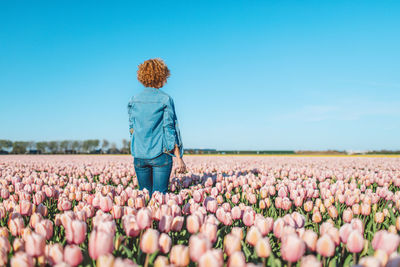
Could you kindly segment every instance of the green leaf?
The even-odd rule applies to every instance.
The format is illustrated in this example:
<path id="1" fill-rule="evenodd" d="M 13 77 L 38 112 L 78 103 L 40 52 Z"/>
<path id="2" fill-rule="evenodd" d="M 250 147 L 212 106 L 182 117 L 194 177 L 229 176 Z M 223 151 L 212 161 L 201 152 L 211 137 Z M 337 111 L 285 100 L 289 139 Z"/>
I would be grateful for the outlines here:
<path id="1" fill-rule="evenodd" d="M 353 257 L 352 253 L 351 255 L 350 253 L 345 260 L 344 262 L 344 266 L 350 266 L 350 262 L 352 261 Z"/>
<path id="2" fill-rule="evenodd" d="M 241 244 L 242 242 L 243 251 L 245 255 L 246 260 L 247 262 L 250 257 L 252 253 L 251 252 L 244 242 L 242 240 Z"/>
<path id="3" fill-rule="evenodd" d="M 393 211 L 391 207 L 389 210 L 391 222 L 392 225 L 396 225 L 396 219 L 393 213 Z"/>
<path id="4" fill-rule="evenodd" d="M 337 265 L 337 263 L 336 258 L 333 258 L 329 263 L 329 267 L 336 267 Z"/>

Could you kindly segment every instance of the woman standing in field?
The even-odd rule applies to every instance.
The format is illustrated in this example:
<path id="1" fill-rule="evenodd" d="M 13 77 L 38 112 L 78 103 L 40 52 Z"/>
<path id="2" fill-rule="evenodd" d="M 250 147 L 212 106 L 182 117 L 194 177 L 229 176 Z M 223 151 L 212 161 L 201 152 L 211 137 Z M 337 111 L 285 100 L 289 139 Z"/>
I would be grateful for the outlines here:
<path id="1" fill-rule="evenodd" d="M 131 153 L 134 158 L 134 166 L 138 181 L 141 190 L 145 188 L 149 191 L 150 195 L 156 191 L 163 193 L 167 193 L 170 175 L 173 163 L 172 157 L 176 156 L 178 165 L 177 172 L 185 172 L 186 168 L 185 164 L 182 158 L 183 152 L 183 148 L 174 107 L 173 99 L 167 94 L 159 89 L 165 85 L 170 74 L 169 70 L 165 63 L 160 59 L 150 59 L 139 65 L 137 73 L 138 80 L 142 83 L 145 88 L 142 92 L 132 97 L 128 105 L 129 123 L 131 146 Z"/>

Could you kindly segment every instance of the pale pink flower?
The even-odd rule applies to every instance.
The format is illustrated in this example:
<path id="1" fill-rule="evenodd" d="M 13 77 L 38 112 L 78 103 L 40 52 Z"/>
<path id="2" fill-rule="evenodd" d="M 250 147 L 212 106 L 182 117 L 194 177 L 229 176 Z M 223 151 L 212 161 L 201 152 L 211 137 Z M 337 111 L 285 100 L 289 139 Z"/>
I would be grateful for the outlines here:
<path id="1" fill-rule="evenodd" d="M 112 233 L 103 231 L 93 230 L 90 235 L 89 242 L 89 254 L 92 259 L 97 259 L 99 256 L 104 255 L 108 253 L 112 253 L 114 249 L 114 236 Z"/>
<path id="2" fill-rule="evenodd" d="M 67 245 L 64 250 L 64 258 L 65 262 L 72 266 L 76 266 L 80 264 L 82 262 L 83 258 L 82 252 L 80 248 L 76 245 Z"/>
<path id="3" fill-rule="evenodd" d="M 281 254 L 283 259 L 289 262 L 295 262 L 297 261 L 304 255 L 305 251 L 305 245 L 304 241 L 299 238 L 296 234 L 291 234 L 283 236 L 282 240 L 281 249 Z"/>
<path id="4" fill-rule="evenodd" d="M 157 230 L 149 228 L 144 233 L 140 241 L 140 246 L 141 250 L 145 253 L 150 254 L 154 253 L 158 248 L 158 245 L 159 233 Z"/>

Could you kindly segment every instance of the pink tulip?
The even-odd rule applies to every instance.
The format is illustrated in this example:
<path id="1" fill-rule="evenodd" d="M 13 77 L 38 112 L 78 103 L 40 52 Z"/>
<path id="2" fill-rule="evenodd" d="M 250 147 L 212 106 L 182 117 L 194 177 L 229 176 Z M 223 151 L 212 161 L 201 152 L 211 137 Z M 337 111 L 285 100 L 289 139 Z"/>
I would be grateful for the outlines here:
<path id="1" fill-rule="evenodd" d="M 159 246 L 160 251 L 165 254 L 169 252 L 171 248 L 172 244 L 172 242 L 171 237 L 164 233 L 162 233 L 159 238 L 158 244 Z"/>
<path id="2" fill-rule="evenodd" d="M 99 202 L 100 209 L 104 212 L 108 212 L 111 211 L 111 210 L 113 206 L 113 202 L 109 196 L 103 196 L 105 197 L 100 197 Z"/>
<path id="3" fill-rule="evenodd" d="M 162 232 L 168 233 L 171 229 L 173 217 L 168 215 L 163 215 L 160 220 L 158 228 Z"/>
<path id="4" fill-rule="evenodd" d="M 13 251 L 16 252 L 24 250 L 25 245 L 24 241 L 20 238 L 15 238 L 13 242 Z"/>
<path id="5" fill-rule="evenodd" d="M 297 212 L 293 212 L 291 215 L 291 216 L 293 219 L 295 223 L 295 228 L 302 228 L 304 226 L 305 222 L 305 217 L 299 213 Z"/>
<path id="6" fill-rule="evenodd" d="M 252 210 L 246 210 L 243 214 L 243 222 L 245 225 L 249 227 L 253 225 L 254 224 L 255 216 L 255 212 Z"/>
<path id="7" fill-rule="evenodd" d="M 249 229 L 249 230 L 246 236 L 246 242 L 253 246 L 255 246 L 259 240 L 260 238 L 261 240 L 262 236 L 260 232 L 257 227 L 253 226 Z"/>
<path id="8" fill-rule="evenodd" d="M 315 223 L 320 223 L 322 220 L 322 216 L 320 212 L 318 211 L 317 211 L 313 213 L 312 217 L 312 221 Z"/>
<path id="9" fill-rule="evenodd" d="M 11 246 L 9 241 L 6 237 L 2 236 L 0 236 L 0 250 L 3 250 L 8 253 L 11 249 Z"/>
<path id="10" fill-rule="evenodd" d="M 140 229 L 142 230 L 150 227 L 152 223 L 151 217 L 152 218 L 150 210 L 146 208 L 143 208 L 139 210 L 137 214 L 137 223 Z"/>
<path id="11" fill-rule="evenodd" d="M 300 267 L 322 267 L 322 265 L 320 261 L 313 255 L 308 255 L 303 257 L 302 256 Z"/>
<path id="12" fill-rule="evenodd" d="M 239 251 L 236 251 L 229 257 L 227 266 L 230 267 L 244 267 L 246 266 L 245 259 L 243 252 Z"/>
<path id="13" fill-rule="evenodd" d="M 186 226 L 189 233 L 194 234 L 198 232 L 200 228 L 200 219 L 195 215 L 189 215 L 186 220 Z"/>
<path id="14" fill-rule="evenodd" d="M 59 199 L 57 207 L 60 211 L 67 211 L 71 209 L 72 208 L 72 204 L 69 200 L 65 199 Z"/>
<path id="15" fill-rule="evenodd" d="M 233 224 L 233 221 L 230 213 L 228 212 L 226 213 L 224 213 L 222 220 L 222 222 L 224 225 L 229 226 Z"/>
<path id="16" fill-rule="evenodd" d="M 213 243 L 216 241 L 217 237 L 217 226 L 211 223 L 204 223 L 201 227 L 200 232 L 206 236 L 209 240 L 212 244 Z"/>
<path id="17" fill-rule="evenodd" d="M 299 260 L 303 255 L 305 252 L 305 243 L 295 234 L 288 234 L 290 235 L 286 235 L 282 238 L 281 253 L 283 259 L 289 262 L 295 262 Z"/>
<path id="18" fill-rule="evenodd" d="M 112 208 L 111 213 L 114 219 L 120 219 L 122 217 L 123 213 L 123 207 L 122 207 L 118 205 L 114 205 Z"/>
<path id="19" fill-rule="evenodd" d="M 395 251 L 396 251 L 399 245 L 400 241 L 400 237 L 396 234 L 390 233 L 384 230 L 379 230 L 381 231 L 376 232 L 373 238 L 372 242 L 372 246 L 375 250 L 379 249 L 384 251 L 388 254 L 386 255 L 390 255 Z"/>
<path id="20" fill-rule="evenodd" d="M 206 202 L 207 203 L 206 206 L 208 212 L 215 213 L 217 209 L 218 205 L 217 201 L 213 199 Z"/>
<path id="21" fill-rule="evenodd" d="M 369 204 L 364 203 L 362 204 L 361 205 L 361 214 L 365 216 L 369 216 L 371 212 L 371 205 Z"/>
<path id="22" fill-rule="evenodd" d="M 0 265 L 2 266 L 6 266 L 8 261 L 8 255 L 6 251 L 1 249 L 0 250 Z"/>
<path id="23" fill-rule="evenodd" d="M 68 223 L 65 229 L 66 238 L 69 244 L 81 244 L 86 238 L 86 233 L 87 227 L 86 223 L 78 220 L 72 220 L 74 221 Z"/>
<path id="24" fill-rule="evenodd" d="M 335 246 L 334 242 L 331 237 L 327 234 L 323 234 L 318 240 L 316 244 L 316 249 L 318 253 L 324 257 L 330 257 L 334 255 L 335 250 Z"/>
<path id="25" fill-rule="evenodd" d="M 286 211 L 290 209 L 292 204 L 292 202 L 288 199 L 290 198 L 285 197 L 284 199 L 283 197 L 282 204 L 282 209 Z"/>
<path id="26" fill-rule="evenodd" d="M 190 259 L 194 262 L 198 262 L 198 261 L 203 254 L 211 247 L 210 241 L 206 238 L 200 235 L 192 235 L 189 240 L 189 251 Z"/>
<path id="27" fill-rule="evenodd" d="M 30 224 L 31 228 L 35 228 L 36 224 L 37 223 L 42 220 L 43 220 L 43 216 L 41 214 L 37 213 L 33 213 L 30 218 L 29 222 L 29 226 Z"/>
<path id="28" fill-rule="evenodd" d="M 64 257 L 64 253 L 63 248 L 60 243 L 54 243 L 56 244 L 48 245 L 46 246 L 45 251 L 46 258 L 48 259 L 50 265 L 55 265 L 59 263 L 63 262 Z"/>
<path id="29" fill-rule="evenodd" d="M 13 218 L 11 215 L 9 222 L 8 223 L 8 227 L 12 236 L 17 236 L 21 234 L 24 227 L 24 222 L 22 218 L 17 216 Z"/>
<path id="30" fill-rule="evenodd" d="M 187 266 L 189 264 L 190 260 L 189 255 L 189 248 L 183 245 L 176 245 L 174 246 L 173 246 L 170 253 L 170 257 L 171 263 L 179 267 Z"/>
<path id="31" fill-rule="evenodd" d="M 26 253 L 24 252 L 18 252 L 11 258 L 10 265 L 12 267 L 32 267 L 34 266 L 34 262 L 32 257 Z"/>
<path id="32" fill-rule="evenodd" d="M 223 265 L 223 259 L 222 261 L 218 259 L 216 255 L 211 251 L 209 250 L 201 256 L 198 262 L 198 266 L 201 267 L 222 267 Z"/>
<path id="33" fill-rule="evenodd" d="M 265 218 L 257 217 L 255 220 L 255 221 L 254 225 L 259 229 L 260 233 L 264 236 L 268 234 L 272 229 L 273 225 L 273 219 L 271 218 Z"/>
<path id="34" fill-rule="evenodd" d="M 347 223 L 343 225 L 342 226 L 339 231 L 340 240 L 345 244 L 347 243 L 347 240 L 349 235 L 351 231 L 353 231 L 352 225 L 348 223 Z"/>
<path id="35" fill-rule="evenodd" d="M 269 256 L 271 252 L 271 248 L 270 246 L 269 239 L 265 237 L 260 239 L 259 239 L 255 247 L 255 250 L 258 257 L 265 258 L 269 257 Z"/>
<path id="36" fill-rule="evenodd" d="M 103 255 L 100 255 L 97 259 L 96 263 L 96 267 L 113 267 L 114 265 L 115 258 L 114 257 L 112 254 L 107 254 Z"/>
<path id="37" fill-rule="evenodd" d="M 241 209 L 237 206 L 236 206 L 234 207 L 233 207 L 231 211 L 232 219 L 236 220 L 241 219 L 242 213 Z"/>
<path id="38" fill-rule="evenodd" d="M 103 231 L 109 233 L 113 235 L 115 235 L 116 229 L 116 222 L 113 220 L 103 220 L 105 221 L 101 221 L 97 222 L 94 226 L 94 230 L 95 229 L 99 231 Z M 109 215 L 111 216 L 110 213 Z"/>
<path id="39" fill-rule="evenodd" d="M 138 225 L 134 215 L 127 215 L 122 218 L 123 226 L 126 235 L 131 237 L 135 237 L 139 235 L 140 231 L 140 229 Z"/>
<path id="40" fill-rule="evenodd" d="M 23 215 L 30 216 L 32 213 L 33 204 L 29 201 L 25 200 L 21 200 L 19 204 L 19 206 L 20 214 Z"/>
<path id="41" fill-rule="evenodd" d="M 313 206 L 313 202 L 312 201 L 308 201 L 304 203 L 304 209 L 306 212 L 310 212 L 312 210 Z"/>
<path id="42" fill-rule="evenodd" d="M 35 232 L 44 236 L 46 240 L 50 240 L 53 235 L 53 225 L 52 221 L 51 221 L 47 219 L 43 220 L 39 221 L 41 222 L 36 223 L 35 227 Z"/>
<path id="43" fill-rule="evenodd" d="M 89 254 L 92 259 L 97 259 L 99 256 L 104 255 L 108 253 L 112 253 L 114 249 L 114 243 L 113 241 L 114 235 L 108 232 L 107 232 L 95 230 L 91 232 L 89 240 Z"/>
<path id="44" fill-rule="evenodd" d="M 241 251 L 241 239 L 236 235 L 232 233 L 229 234 L 224 237 L 224 249 L 225 253 L 229 256 L 233 254 L 233 253 L 237 251 Z"/>
<path id="45" fill-rule="evenodd" d="M 385 217 L 383 213 L 384 212 L 376 212 L 374 218 L 374 219 L 377 224 L 381 224 L 384 220 L 384 216 Z"/>
<path id="46" fill-rule="evenodd" d="M 349 208 L 348 208 L 344 210 L 343 213 L 343 221 L 346 223 L 350 223 L 352 219 L 353 215 L 353 213 L 351 209 Z"/>
<path id="47" fill-rule="evenodd" d="M 296 223 L 291 215 L 292 214 L 287 214 L 283 217 L 283 221 L 286 223 L 284 224 L 293 228 L 297 227 L 296 226 Z"/>
<path id="48" fill-rule="evenodd" d="M 281 218 L 277 218 L 279 219 L 275 220 L 273 227 L 273 232 L 275 237 L 277 238 L 281 238 L 281 234 L 284 226 L 285 226 L 285 223 L 283 219 Z"/>
<path id="49" fill-rule="evenodd" d="M 43 216 L 47 216 L 48 214 L 48 210 L 47 206 L 46 206 L 42 203 L 40 203 L 36 208 L 36 213 L 38 213 L 42 215 Z"/>
<path id="50" fill-rule="evenodd" d="M 238 227 L 234 227 L 231 229 L 231 233 L 236 236 L 241 240 L 242 240 L 244 236 L 243 231 L 243 229 Z"/>
<path id="51" fill-rule="evenodd" d="M 202 194 L 200 191 L 194 191 L 193 194 L 193 198 L 195 202 L 200 203 L 202 200 L 203 195 Z"/>
<path id="52" fill-rule="evenodd" d="M 41 235 L 38 234 L 34 232 L 33 232 L 27 236 L 25 240 L 26 241 L 25 248 L 26 252 L 31 256 L 35 257 L 43 255 L 45 251 L 45 238 Z"/>
<path id="53" fill-rule="evenodd" d="M 159 231 L 149 228 L 144 233 L 140 241 L 140 246 L 141 250 L 145 253 L 150 254 L 154 253 L 158 248 Z"/>
<path id="54" fill-rule="evenodd" d="M 354 230 L 350 232 L 350 233 L 347 240 L 347 249 L 352 253 L 358 253 L 362 251 L 364 245 L 364 241 L 363 237 L 358 230 Z"/>
<path id="55" fill-rule="evenodd" d="M 336 247 L 337 246 L 340 244 L 340 235 L 339 231 L 336 227 L 332 227 L 328 229 L 327 233 L 331 238 L 334 242 Z"/>
<path id="56" fill-rule="evenodd" d="M 8 230 L 6 227 L 0 227 L 0 236 L 1 236 L 8 238 L 9 237 Z"/>
<path id="57" fill-rule="evenodd" d="M 67 245 L 64 250 L 64 256 L 65 262 L 72 266 L 76 266 L 80 264 L 82 262 L 83 258 L 82 252 L 80 248 L 78 246 L 74 245 Z"/>
<path id="58" fill-rule="evenodd" d="M 177 232 L 181 231 L 183 225 L 184 219 L 182 216 L 177 216 L 173 218 L 171 226 L 171 230 Z"/>
<path id="59" fill-rule="evenodd" d="M 353 220 L 352 218 L 351 224 L 353 229 L 359 231 L 359 232 L 362 236 L 364 232 L 363 223 L 360 219 L 356 218 L 354 218 Z"/>
<path id="60" fill-rule="evenodd" d="M 314 231 L 311 230 L 307 230 L 303 233 L 302 238 L 306 245 L 309 250 L 314 251 L 315 251 L 317 242 L 318 236 Z"/>

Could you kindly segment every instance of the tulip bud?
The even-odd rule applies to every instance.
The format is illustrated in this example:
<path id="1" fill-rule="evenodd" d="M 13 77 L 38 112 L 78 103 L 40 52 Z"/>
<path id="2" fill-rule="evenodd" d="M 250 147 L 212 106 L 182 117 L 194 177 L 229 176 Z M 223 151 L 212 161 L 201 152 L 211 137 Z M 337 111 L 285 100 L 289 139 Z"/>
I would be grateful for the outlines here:
<path id="1" fill-rule="evenodd" d="M 187 266 L 188 265 L 190 261 L 189 254 L 189 249 L 187 246 L 181 245 L 176 245 L 174 246 L 173 246 L 170 253 L 170 257 L 171 263 L 179 267 Z"/>
<path id="2" fill-rule="evenodd" d="M 233 254 L 233 253 L 237 251 L 241 251 L 241 239 L 236 235 L 232 233 L 229 234 L 224 237 L 224 249 L 225 253 L 229 256 Z"/>
<path id="3" fill-rule="evenodd" d="M 159 238 L 159 242 L 158 243 L 160 251 L 165 254 L 169 252 L 171 248 L 172 242 L 171 237 L 168 235 L 164 233 L 162 233 Z"/>
<path id="4" fill-rule="evenodd" d="M 271 249 L 269 241 L 269 239 L 265 237 L 266 238 L 263 238 L 259 239 L 256 245 L 255 250 L 258 257 L 265 258 L 269 257 L 270 253 L 271 253 Z"/>
<path id="5" fill-rule="evenodd" d="M 352 253 L 357 253 L 361 252 L 363 248 L 364 242 L 363 236 L 361 235 L 359 231 L 355 230 L 353 230 L 348 237 L 347 242 L 347 249 Z"/>
<path id="6" fill-rule="evenodd" d="M 80 264 L 82 262 L 83 258 L 83 256 L 81 250 L 78 246 L 74 245 L 67 245 L 64 250 L 64 258 L 65 262 L 72 266 L 76 266 Z"/>
<path id="7" fill-rule="evenodd" d="M 159 231 L 149 228 L 145 232 L 142 236 L 141 240 L 140 241 L 140 246 L 141 250 L 145 253 L 150 254 L 154 253 L 158 248 Z"/>
<path id="8" fill-rule="evenodd" d="M 283 236 L 282 240 L 281 251 L 282 258 L 287 261 L 291 262 L 295 262 L 299 260 L 303 255 L 305 252 L 305 245 L 304 241 L 299 238 L 296 234 L 291 234 Z"/>

